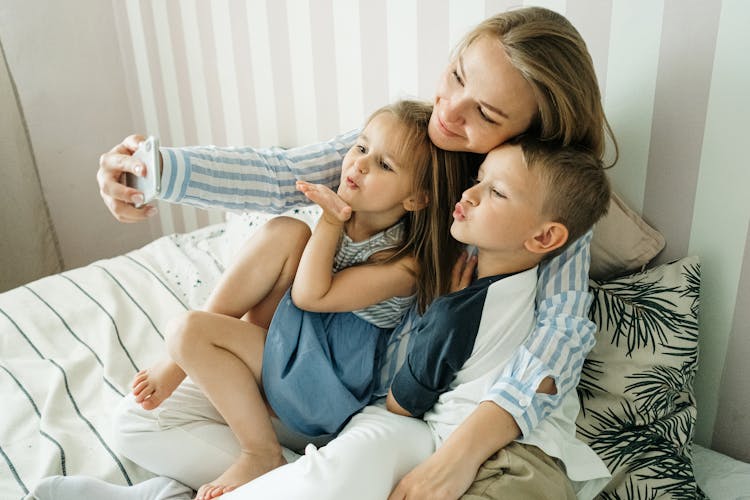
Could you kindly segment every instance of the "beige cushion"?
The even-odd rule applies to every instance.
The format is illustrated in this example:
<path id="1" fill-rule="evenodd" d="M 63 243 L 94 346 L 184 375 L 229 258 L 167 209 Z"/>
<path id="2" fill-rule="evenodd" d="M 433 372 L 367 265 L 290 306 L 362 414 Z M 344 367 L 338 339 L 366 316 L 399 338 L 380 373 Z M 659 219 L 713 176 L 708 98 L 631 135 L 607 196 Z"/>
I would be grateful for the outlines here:
<path id="1" fill-rule="evenodd" d="M 578 390 L 582 408 L 577 420 L 578 434 L 605 462 L 613 476 L 600 498 L 612 499 L 617 498 L 704 498 L 696 486 L 691 458 L 692 442 L 697 414 L 693 386 L 698 357 L 698 317 L 700 282 L 700 265 L 697 257 L 687 257 L 677 261 L 624 277 L 606 281 L 590 281 L 594 302 L 589 316 L 598 326 L 595 346 L 585 361 Z"/>
<path id="2" fill-rule="evenodd" d="M 595 225 L 591 247 L 591 262 L 590 277 L 599 280 L 621 275 L 640 270 L 658 254 L 665 247 L 665 239 L 659 232 L 650 226 L 634 211 L 628 207 L 620 197 L 613 193 L 608 214 Z"/>

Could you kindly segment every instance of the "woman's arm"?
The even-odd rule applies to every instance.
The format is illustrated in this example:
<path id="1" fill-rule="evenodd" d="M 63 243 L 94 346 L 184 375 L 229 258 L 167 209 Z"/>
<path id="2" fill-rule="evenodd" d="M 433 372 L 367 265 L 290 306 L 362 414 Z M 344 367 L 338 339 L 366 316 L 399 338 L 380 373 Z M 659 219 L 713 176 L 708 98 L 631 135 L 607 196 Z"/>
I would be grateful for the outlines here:
<path id="1" fill-rule="evenodd" d="M 338 185 L 342 159 L 357 137 L 358 131 L 350 131 L 326 142 L 288 149 L 274 148 L 187 147 L 183 148 L 161 148 L 162 166 L 161 191 L 160 198 L 166 201 L 197 206 L 233 210 L 261 210 L 271 212 L 282 212 L 293 207 L 307 204 L 307 200 L 295 190 L 295 180 L 301 179 L 334 187 Z M 146 218 L 147 208 L 135 209 L 132 205 L 136 191 L 124 185 L 124 172 L 133 172 L 142 165 L 131 156 L 142 136 L 130 136 L 101 157 L 97 179 L 104 202 L 116 218 L 123 222 L 134 222 Z"/>
<path id="2" fill-rule="evenodd" d="M 485 399 L 495 403 L 513 416 L 523 435 L 530 433 L 542 419 L 559 406 L 564 395 L 575 388 L 579 381 L 583 362 L 595 343 L 596 326 L 587 318 L 592 299 L 588 291 L 588 273 L 590 265 L 590 245 L 592 234 L 590 230 L 586 235 L 573 243 L 561 254 L 540 266 L 536 302 L 536 327 L 503 370 Z"/>
<path id="3" fill-rule="evenodd" d="M 311 200 L 319 204 L 323 209 L 323 213 L 305 247 L 292 288 L 292 297 L 296 305 L 304 310 L 326 312 L 341 312 L 357 310 L 396 296 L 408 296 L 414 293 L 415 282 L 414 273 L 414 259 L 406 258 L 383 264 L 366 264 L 349 267 L 334 274 L 332 270 L 336 251 L 346 222 L 351 217 L 351 208 L 340 199 L 337 194 L 324 186 L 300 182 L 299 189 Z"/>
<path id="4" fill-rule="evenodd" d="M 305 197 L 295 189 L 296 180 L 304 180 L 321 184 L 334 188 L 338 185 L 343 157 L 356 139 L 358 133 L 354 131 L 325 142 L 289 149 L 278 148 L 258 149 L 249 147 L 237 148 L 198 147 L 180 148 L 161 148 L 163 161 L 162 182 L 162 199 L 171 202 L 233 210 L 261 210 L 271 212 L 281 212 L 294 207 L 309 204 Z"/>

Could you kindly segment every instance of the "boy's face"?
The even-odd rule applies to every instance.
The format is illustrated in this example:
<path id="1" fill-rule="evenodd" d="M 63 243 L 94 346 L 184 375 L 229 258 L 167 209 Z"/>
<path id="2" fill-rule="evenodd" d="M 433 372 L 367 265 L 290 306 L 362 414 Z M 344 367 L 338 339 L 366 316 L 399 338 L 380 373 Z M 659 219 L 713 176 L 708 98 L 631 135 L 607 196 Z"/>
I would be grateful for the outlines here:
<path id="1" fill-rule="evenodd" d="M 503 145 L 491 151 L 480 167 L 475 184 L 464 192 L 453 213 L 454 221 L 451 227 L 451 234 L 459 241 L 477 246 L 485 255 L 494 253 L 501 257 L 522 251 L 526 241 L 533 238 L 545 221 L 542 215 L 543 199 L 542 184 L 537 174 L 526 167 L 521 147 L 517 145 Z"/>

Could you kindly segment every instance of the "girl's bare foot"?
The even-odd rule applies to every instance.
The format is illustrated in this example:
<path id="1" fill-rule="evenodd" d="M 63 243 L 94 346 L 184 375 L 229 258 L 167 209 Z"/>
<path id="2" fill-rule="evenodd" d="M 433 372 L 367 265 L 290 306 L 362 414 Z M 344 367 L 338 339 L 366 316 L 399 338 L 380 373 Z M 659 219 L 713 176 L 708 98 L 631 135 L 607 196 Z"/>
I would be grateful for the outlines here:
<path id="1" fill-rule="evenodd" d="M 136 375 L 132 384 L 133 392 L 136 402 L 140 404 L 145 410 L 151 410 L 157 407 L 172 394 L 172 393 L 186 377 L 185 372 L 175 363 L 171 360 L 164 360 L 148 369 L 139 371 Z"/>
<path id="2" fill-rule="evenodd" d="M 278 456 L 256 455 L 246 451 L 242 451 L 236 461 L 220 476 L 215 480 L 210 483 L 204 485 L 199 488 L 196 496 L 196 500 L 207 500 L 218 497 L 233 490 L 242 485 L 282 465 L 286 464 L 286 460 L 279 454 Z"/>

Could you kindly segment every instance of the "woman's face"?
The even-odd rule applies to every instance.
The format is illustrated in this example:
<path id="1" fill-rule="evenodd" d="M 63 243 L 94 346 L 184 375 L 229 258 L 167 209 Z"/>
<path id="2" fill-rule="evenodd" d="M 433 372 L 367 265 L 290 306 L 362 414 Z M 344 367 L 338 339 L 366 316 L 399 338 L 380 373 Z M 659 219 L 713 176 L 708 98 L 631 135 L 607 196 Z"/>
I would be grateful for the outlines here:
<path id="1" fill-rule="evenodd" d="M 485 153 L 526 130 L 537 112 L 537 104 L 532 88 L 510 61 L 501 43 L 487 36 L 481 36 L 469 45 L 446 69 L 439 82 L 433 111 L 428 128 L 429 135 L 434 144 L 445 150 Z"/>

